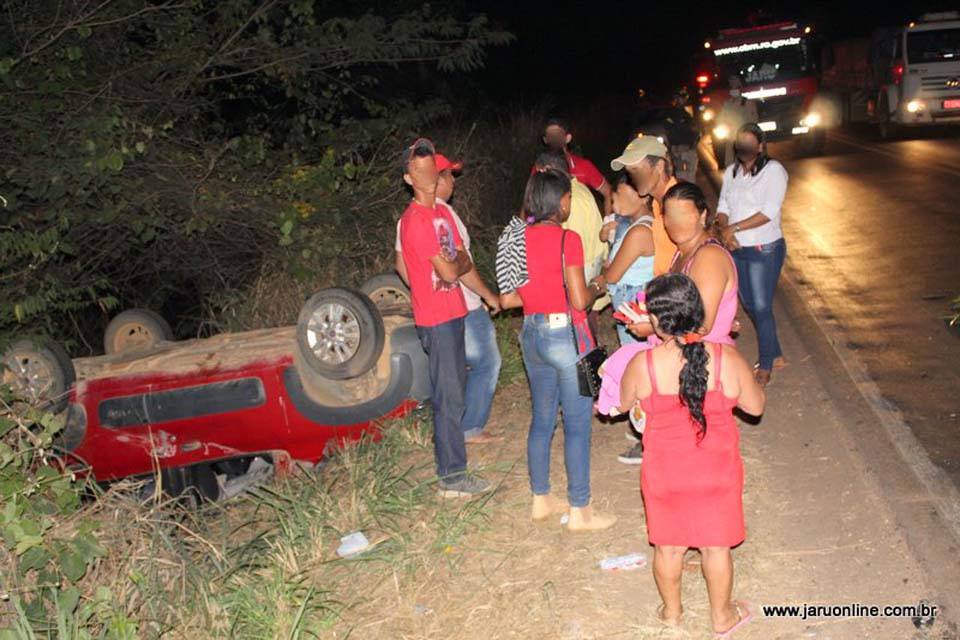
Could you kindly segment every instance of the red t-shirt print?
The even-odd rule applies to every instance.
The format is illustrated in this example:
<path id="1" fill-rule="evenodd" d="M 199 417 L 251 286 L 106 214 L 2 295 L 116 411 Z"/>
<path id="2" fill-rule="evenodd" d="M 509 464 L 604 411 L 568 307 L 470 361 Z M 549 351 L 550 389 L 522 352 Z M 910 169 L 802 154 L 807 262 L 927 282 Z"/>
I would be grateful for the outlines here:
<path id="1" fill-rule="evenodd" d="M 403 258 L 408 273 L 415 324 L 419 326 L 435 326 L 451 320 L 465 316 L 467 312 L 462 291 L 459 282 L 450 284 L 442 280 L 434 269 L 431 258 L 440 255 L 453 260 L 456 255 L 456 247 L 463 245 L 456 226 L 446 207 L 428 208 L 413 200 L 400 219 L 400 236 Z"/>
<path id="2" fill-rule="evenodd" d="M 517 290 L 523 302 L 524 315 L 561 313 L 566 314 L 568 309 L 566 293 L 564 289 L 560 249 L 563 229 L 557 225 L 543 224 L 528 227 L 525 231 L 528 275 L 529 282 Z M 566 266 L 584 266 L 582 239 L 575 231 L 567 231 L 563 247 Z M 574 323 L 580 324 L 586 317 L 586 312 L 570 308 Z"/>

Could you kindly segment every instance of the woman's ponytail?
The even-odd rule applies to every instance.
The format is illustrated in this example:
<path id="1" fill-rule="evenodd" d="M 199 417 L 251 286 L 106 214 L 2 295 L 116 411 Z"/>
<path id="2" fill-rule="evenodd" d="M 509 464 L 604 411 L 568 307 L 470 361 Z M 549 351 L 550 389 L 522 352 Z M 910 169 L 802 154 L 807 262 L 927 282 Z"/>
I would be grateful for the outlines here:
<path id="1" fill-rule="evenodd" d="M 688 408 L 692 418 L 700 427 L 698 434 L 698 440 L 702 439 L 706 432 L 706 421 L 703 411 L 708 382 L 708 375 L 707 366 L 708 358 L 705 345 L 701 342 L 682 344 L 682 352 L 685 363 L 679 374 L 679 389 L 682 402 Z"/>

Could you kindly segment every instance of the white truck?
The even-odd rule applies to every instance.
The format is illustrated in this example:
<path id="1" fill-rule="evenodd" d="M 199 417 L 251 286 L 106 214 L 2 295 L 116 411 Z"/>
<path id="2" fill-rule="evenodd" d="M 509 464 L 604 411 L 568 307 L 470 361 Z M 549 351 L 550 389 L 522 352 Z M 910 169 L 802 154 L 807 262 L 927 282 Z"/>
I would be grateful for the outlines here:
<path id="1" fill-rule="evenodd" d="M 903 27 L 875 31 L 871 44 L 870 61 L 876 96 L 872 101 L 872 119 L 879 127 L 882 138 L 894 135 L 898 128 L 937 124 L 960 124 L 960 11 L 927 14 Z"/>

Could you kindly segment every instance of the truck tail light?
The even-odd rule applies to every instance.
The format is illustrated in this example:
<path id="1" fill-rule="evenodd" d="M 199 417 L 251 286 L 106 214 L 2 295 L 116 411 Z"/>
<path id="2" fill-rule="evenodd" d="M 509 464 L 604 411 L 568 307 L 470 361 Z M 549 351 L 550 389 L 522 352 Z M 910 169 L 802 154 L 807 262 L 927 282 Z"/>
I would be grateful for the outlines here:
<path id="1" fill-rule="evenodd" d="M 903 60 L 896 60 L 893 65 L 893 69 L 892 73 L 894 85 L 895 84 L 899 85 L 903 77 L 905 68 Z"/>
<path id="2" fill-rule="evenodd" d="M 700 88 L 705 88 L 709 82 L 709 75 L 705 73 L 701 73 L 696 76 L 696 82 Z"/>

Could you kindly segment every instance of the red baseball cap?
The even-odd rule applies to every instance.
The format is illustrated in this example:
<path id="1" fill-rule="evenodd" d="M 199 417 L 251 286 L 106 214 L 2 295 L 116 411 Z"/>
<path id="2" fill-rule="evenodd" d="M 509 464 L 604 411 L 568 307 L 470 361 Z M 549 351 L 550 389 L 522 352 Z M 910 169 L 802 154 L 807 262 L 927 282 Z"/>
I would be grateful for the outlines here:
<path id="1" fill-rule="evenodd" d="M 444 155 L 437 153 L 434 155 L 437 171 L 441 172 L 448 169 L 454 172 L 458 172 L 462 170 L 463 166 L 462 162 L 452 162 Z"/>

